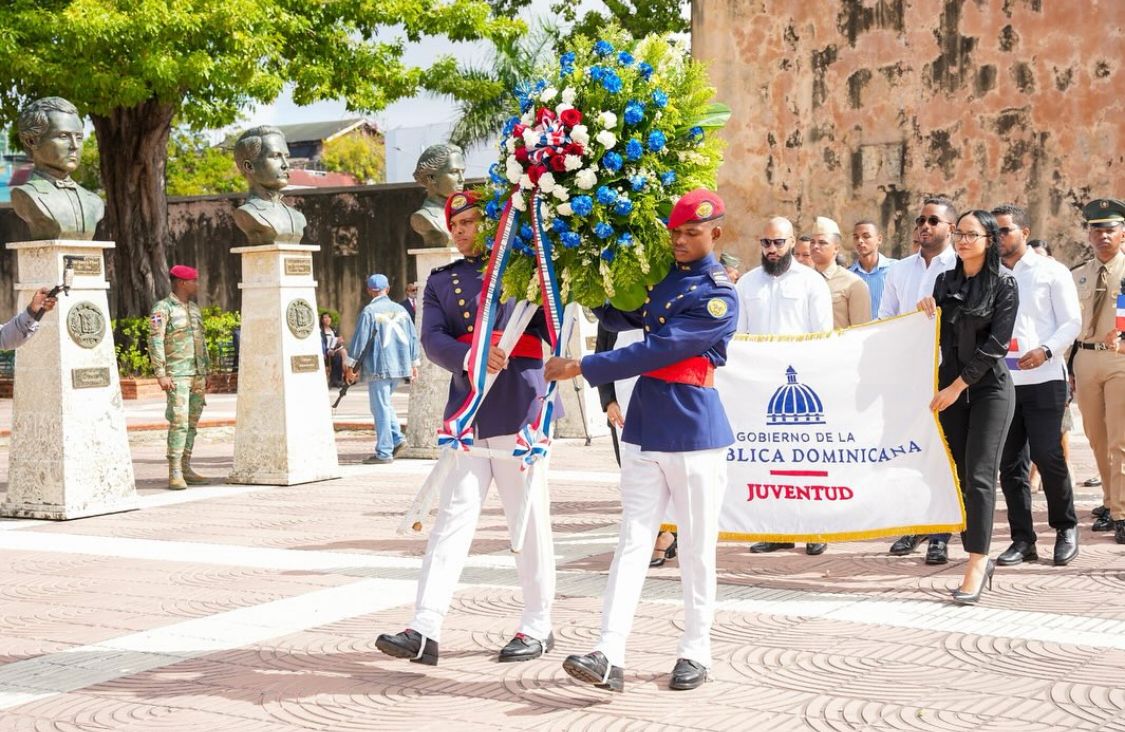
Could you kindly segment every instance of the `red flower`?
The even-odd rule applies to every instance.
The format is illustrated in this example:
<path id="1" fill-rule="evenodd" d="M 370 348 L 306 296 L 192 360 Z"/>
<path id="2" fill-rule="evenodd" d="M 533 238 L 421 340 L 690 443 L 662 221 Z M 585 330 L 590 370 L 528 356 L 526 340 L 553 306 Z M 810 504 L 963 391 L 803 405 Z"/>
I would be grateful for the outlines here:
<path id="1" fill-rule="evenodd" d="M 517 123 L 514 127 L 512 133 L 512 137 L 518 139 L 522 139 L 523 133 L 527 128 L 523 123 Z"/>
<path id="2" fill-rule="evenodd" d="M 572 108 L 563 111 L 559 118 L 563 125 L 570 128 L 580 124 L 582 120 L 582 115 L 579 110 Z"/>
<path id="3" fill-rule="evenodd" d="M 537 164 L 530 167 L 527 172 L 530 179 L 533 185 L 538 183 L 539 178 L 545 173 L 547 172 L 547 167 L 542 164 Z"/>
<path id="4" fill-rule="evenodd" d="M 525 146 L 517 147 L 514 153 L 516 160 L 525 165 L 529 160 L 529 154 L 528 150 Z"/>
<path id="5" fill-rule="evenodd" d="M 565 156 L 561 154 L 550 157 L 550 167 L 554 172 L 561 173 L 566 171 L 565 162 Z"/>
<path id="6" fill-rule="evenodd" d="M 537 125 L 542 125 L 545 121 L 552 120 L 556 118 L 554 111 L 547 107 L 543 107 L 538 109 L 536 116 Z"/>
<path id="7" fill-rule="evenodd" d="M 572 142 L 567 145 L 564 150 L 565 154 L 569 155 L 582 156 L 584 152 L 583 146 L 577 143 Z"/>

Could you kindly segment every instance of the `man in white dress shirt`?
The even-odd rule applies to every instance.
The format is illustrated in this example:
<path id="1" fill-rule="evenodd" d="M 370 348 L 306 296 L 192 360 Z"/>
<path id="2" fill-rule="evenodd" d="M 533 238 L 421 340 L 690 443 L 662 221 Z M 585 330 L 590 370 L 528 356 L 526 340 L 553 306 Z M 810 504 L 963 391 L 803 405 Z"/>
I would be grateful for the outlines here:
<path id="1" fill-rule="evenodd" d="M 1012 545 L 996 559 L 1001 567 L 1038 559 L 1031 507 L 1030 462 L 1038 466 L 1047 503 L 1049 525 L 1057 531 L 1052 563 L 1063 567 L 1078 555 L 1077 534 L 1072 482 L 1061 445 L 1061 423 L 1067 400 L 1065 352 L 1077 337 L 1081 326 L 1081 310 L 1073 277 L 1065 266 L 1047 257 L 1038 255 L 1028 245 L 1030 221 L 1025 209 L 1007 203 L 992 210 L 1000 229 L 999 247 L 1003 263 L 1014 273 L 1019 293 L 1019 304 L 1008 363 L 1016 393 L 1015 415 L 1002 452 L 1000 480 L 1007 506 Z"/>
<path id="2" fill-rule="evenodd" d="M 921 213 L 915 220 L 915 234 L 919 242 L 919 251 L 893 264 L 888 272 L 880 304 L 878 318 L 883 319 L 916 311 L 919 300 L 933 294 L 934 285 L 939 274 L 955 267 L 956 254 L 951 244 L 951 233 L 958 216 L 955 204 L 945 197 L 929 197 L 924 200 Z M 948 560 L 947 545 L 950 534 L 931 535 L 925 563 L 934 565 L 945 564 Z M 907 535 L 895 542 L 889 551 L 893 555 L 899 556 L 912 553 L 925 536 Z"/>
<path id="3" fill-rule="evenodd" d="M 767 221 L 761 240 L 761 265 L 740 278 L 736 286 L 739 298 L 738 332 L 763 335 L 795 335 L 833 330 L 832 296 L 827 281 L 819 272 L 796 261 L 793 254 L 795 239 L 793 224 L 785 218 L 777 217 Z M 760 542 L 750 546 L 753 553 L 765 553 L 794 547 L 794 543 Z M 806 553 L 814 556 L 824 553 L 827 543 L 806 543 Z"/>

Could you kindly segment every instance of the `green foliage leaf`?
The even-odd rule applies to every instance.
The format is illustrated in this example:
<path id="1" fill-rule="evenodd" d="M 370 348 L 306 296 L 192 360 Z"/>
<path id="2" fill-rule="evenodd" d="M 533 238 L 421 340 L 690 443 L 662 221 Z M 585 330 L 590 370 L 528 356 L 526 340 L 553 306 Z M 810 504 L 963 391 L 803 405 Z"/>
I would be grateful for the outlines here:
<path id="1" fill-rule="evenodd" d="M 382 136 L 355 133 L 351 133 L 331 140 L 324 144 L 321 160 L 327 170 L 349 174 L 362 184 L 374 184 L 383 182 L 385 175 L 385 148 Z"/>

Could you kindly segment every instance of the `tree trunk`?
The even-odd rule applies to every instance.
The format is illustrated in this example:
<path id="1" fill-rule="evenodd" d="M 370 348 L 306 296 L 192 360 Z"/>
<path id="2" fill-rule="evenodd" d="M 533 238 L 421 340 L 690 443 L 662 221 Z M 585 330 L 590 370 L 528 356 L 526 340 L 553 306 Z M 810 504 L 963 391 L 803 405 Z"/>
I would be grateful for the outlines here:
<path id="1" fill-rule="evenodd" d="M 107 252 L 107 273 L 112 289 L 110 303 L 115 306 L 115 317 L 147 314 L 158 299 L 166 295 L 170 285 L 168 273 L 168 214 L 165 187 L 165 170 L 168 140 L 174 114 L 174 105 L 151 100 L 131 108 L 116 108 L 108 116 L 92 115 L 100 156 L 100 174 L 107 196 L 107 214 L 99 230 L 99 237 L 115 240 L 116 248 Z"/>

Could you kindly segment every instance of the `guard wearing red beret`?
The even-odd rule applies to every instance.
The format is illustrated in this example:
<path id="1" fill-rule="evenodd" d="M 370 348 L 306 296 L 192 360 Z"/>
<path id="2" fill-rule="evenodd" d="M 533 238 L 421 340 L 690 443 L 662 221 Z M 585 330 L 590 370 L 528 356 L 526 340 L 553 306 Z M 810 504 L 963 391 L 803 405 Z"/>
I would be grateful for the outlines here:
<path id="1" fill-rule="evenodd" d="M 155 305 L 150 315 L 149 353 L 155 376 L 167 396 L 166 418 L 169 422 L 167 441 L 167 455 L 169 471 L 168 489 L 182 490 L 189 484 L 206 484 L 208 480 L 193 471 L 190 464 L 196 429 L 205 401 L 206 376 L 210 368 L 200 308 L 195 300 L 198 289 L 198 270 L 184 265 L 175 265 L 170 269 L 171 293 Z"/>
<path id="2" fill-rule="evenodd" d="M 714 611 L 718 517 L 726 485 L 726 450 L 735 440 L 713 382 L 714 370 L 727 362 L 727 345 L 736 331 L 738 300 L 733 286 L 713 251 L 725 209 L 722 199 L 712 191 L 697 189 L 679 199 L 668 221 L 675 261 L 665 279 L 651 288 L 642 309 L 626 313 L 607 306 L 595 310 L 605 328 L 616 331 L 644 328 L 644 340 L 618 350 L 596 353 L 577 360 L 554 358 L 546 364 L 546 379 L 566 379 L 581 375 L 594 386 L 639 375 L 630 401 L 621 441 L 621 530 L 604 599 L 601 639 L 594 653 L 567 657 L 563 668 L 577 679 L 614 691 L 622 691 L 625 647 L 659 527 L 670 500 L 677 518 L 685 623 L 670 683 L 672 689 L 693 689 L 705 682 L 711 662 L 710 633 Z"/>

